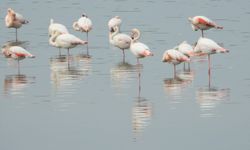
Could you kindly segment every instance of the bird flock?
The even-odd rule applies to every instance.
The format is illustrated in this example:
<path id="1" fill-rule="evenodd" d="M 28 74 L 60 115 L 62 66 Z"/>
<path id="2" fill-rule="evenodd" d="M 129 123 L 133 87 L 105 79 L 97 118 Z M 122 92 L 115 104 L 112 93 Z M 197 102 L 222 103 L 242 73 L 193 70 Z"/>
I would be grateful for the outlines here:
<path id="1" fill-rule="evenodd" d="M 187 41 L 184 41 L 178 45 L 170 49 L 166 50 L 163 54 L 162 58 L 162 62 L 173 64 L 174 68 L 174 75 L 176 75 L 176 65 L 183 63 L 187 63 L 189 64 L 194 56 L 201 56 L 208 55 L 208 70 L 209 76 L 211 71 L 210 58 L 211 54 L 222 53 L 230 52 L 229 50 L 220 46 L 216 42 L 211 39 L 204 37 L 204 30 L 208 30 L 212 28 L 217 29 L 223 29 L 223 27 L 218 25 L 210 19 L 204 16 L 194 16 L 187 19 L 190 23 L 193 30 L 196 31 L 201 30 L 201 36 L 198 40 L 194 45 L 190 45 Z M 75 31 L 84 32 L 86 33 L 86 40 L 83 40 L 70 33 L 66 27 L 60 23 L 56 23 L 53 19 L 50 20 L 50 24 L 48 28 L 49 44 L 54 47 L 59 48 L 59 52 L 61 55 L 61 49 L 66 49 L 69 58 L 70 50 L 79 45 L 86 45 L 87 49 L 87 53 L 86 56 L 90 57 L 89 53 L 88 42 L 88 36 L 89 32 L 93 29 L 93 25 L 91 20 L 86 14 L 82 14 L 79 19 L 72 23 L 72 27 Z M 139 59 L 154 55 L 148 46 L 140 41 L 141 33 L 139 29 L 135 28 L 131 30 L 130 34 L 126 34 L 121 32 L 120 27 L 121 29 L 122 20 L 119 16 L 115 16 L 108 21 L 109 41 L 111 45 L 118 48 L 122 51 L 123 61 L 125 63 L 125 50 L 129 49 L 132 54 L 137 58 L 137 65 L 141 64 L 140 63 Z M 7 14 L 5 18 L 5 24 L 7 28 L 15 28 L 16 32 L 15 37 L 16 43 L 18 40 L 18 29 L 30 22 L 23 17 L 23 16 L 12 9 L 8 7 Z M 18 73 L 19 71 L 19 61 L 25 58 L 34 58 L 36 57 L 23 48 L 19 46 L 4 46 L 2 49 L 2 54 L 7 58 L 11 58 L 17 60 L 18 64 Z"/>

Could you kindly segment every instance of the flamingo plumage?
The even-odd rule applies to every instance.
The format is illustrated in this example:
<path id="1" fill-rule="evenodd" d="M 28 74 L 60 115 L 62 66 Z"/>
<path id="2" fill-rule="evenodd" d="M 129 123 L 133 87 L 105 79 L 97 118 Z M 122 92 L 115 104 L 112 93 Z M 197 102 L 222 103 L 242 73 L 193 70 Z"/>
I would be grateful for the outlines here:
<path id="1" fill-rule="evenodd" d="M 119 28 L 120 27 L 116 26 L 110 30 L 114 31 L 109 33 L 109 37 L 110 43 L 116 47 L 120 48 L 122 50 L 123 54 L 123 61 L 125 61 L 125 54 L 124 50 L 127 49 L 131 48 L 130 47 L 131 42 L 132 40 L 130 36 L 126 34 L 122 33 L 119 33 Z"/>
<path id="2" fill-rule="evenodd" d="M 25 24 L 29 23 L 29 21 L 25 19 L 22 15 L 14 11 L 13 9 L 9 8 L 8 8 L 6 17 L 5 18 L 5 23 L 6 27 L 11 28 L 15 28 L 16 30 L 16 41 L 18 41 L 17 36 L 17 29 L 21 27 L 24 23 Z"/>
<path id="3" fill-rule="evenodd" d="M 162 61 L 165 62 L 170 63 L 174 65 L 174 76 L 176 76 L 176 65 L 177 65 L 183 62 L 189 62 L 190 60 L 190 58 L 179 51 L 174 49 L 168 49 L 170 50 L 166 50 L 163 55 Z"/>
<path id="4" fill-rule="evenodd" d="M 112 18 L 111 18 L 108 23 L 109 31 L 113 30 L 111 29 L 114 28 L 116 26 L 120 27 L 120 26 L 122 22 L 121 18 L 119 17 L 121 16 L 116 16 Z"/>
<path id="5" fill-rule="evenodd" d="M 210 74 L 211 67 L 210 62 L 210 55 L 213 54 L 220 53 L 224 53 L 229 52 L 229 50 L 224 48 L 220 46 L 214 41 L 210 39 L 206 38 L 204 38 L 200 37 L 194 49 L 194 52 L 197 53 L 208 55 L 208 61 L 209 69 L 208 73 Z"/>
<path id="6" fill-rule="evenodd" d="M 84 14 L 83 13 L 82 17 L 79 18 L 78 21 L 74 22 L 73 24 L 73 28 L 75 31 L 86 32 L 86 37 L 88 42 L 88 33 L 92 30 L 93 26 L 92 22 L 88 16 Z M 87 55 L 89 55 L 88 48 L 88 43 L 87 46 Z"/>
<path id="7" fill-rule="evenodd" d="M 5 46 L 7 47 L 3 47 L 2 52 L 3 55 L 7 58 L 11 58 L 15 60 L 17 60 L 18 64 L 18 73 L 20 72 L 19 61 L 24 59 L 27 58 L 34 58 L 36 57 L 29 52 L 23 48 L 19 46 L 9 46 L 11 47 Z"/>
<path id="8" fill-rule="evenodd" d="M 69 49 L 76 47 L 78 45 L 83 45 L 87 44 L 87 41 L 84 41 L 77 37 L 73 35 L 68 33 L 62 34 L 56 31 L 56 32 L 52 34 L 52 36 L 49 41 L 50 44 L 54 46 L 59 48 L 63 48 L 68 50 L 68 57 L 69 55 Z"/>
<path id="9" fill-rule="evenodd" d="M 194 31 L 201 30 L 202 36 L 203 38 L 204 36 L 204 35 L 203 31 L 206 30 L 213 28 L 218 29 L 223 29 L 223 27 L 216 24 L 215 22 L 208 18 L 204 16 L 196 16 L 192 17 L 189 17 L 188 20 L 190 21 L 191 25 L 191 26 Z"/>
<path id="10" fill-rule="evenodd" d="M 153 56 L 153 55 L 152 51 L 151 53 L 149 47 L 143 43 L 142 43 L 138 41 L 140 37 L 140 31 L 137 29 L 132 29 L 131 33 L 131 37 L 132 41 L 131 40 L 130 50 L 137 58 L 137 62 L 139 65 L 139 58 L 143 58 L 149 56 Z"/>

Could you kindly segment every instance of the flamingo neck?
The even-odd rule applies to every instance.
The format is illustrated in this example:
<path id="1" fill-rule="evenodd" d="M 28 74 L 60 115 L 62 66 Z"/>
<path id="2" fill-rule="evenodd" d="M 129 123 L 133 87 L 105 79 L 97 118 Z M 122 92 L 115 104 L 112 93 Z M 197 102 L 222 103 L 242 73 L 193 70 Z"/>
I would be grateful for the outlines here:
<path id="1" fill-rule="evenodd" d="M 137 30 L 135 32 L 134 30 L 134 35 L 135 35 L 132 39 L 133 44 L 134 43 L 138 41 L 140 37 L 140 32 L 141 31 Z"/>
<path id="2" fill-rule="evenodd" d="M 49 42 L 51 45 L 56 47 L 57 45 L 55 41 L 56 39 L 59 35 L 57 34 L 53 34 L 51 38 L 50 37 Z"/>

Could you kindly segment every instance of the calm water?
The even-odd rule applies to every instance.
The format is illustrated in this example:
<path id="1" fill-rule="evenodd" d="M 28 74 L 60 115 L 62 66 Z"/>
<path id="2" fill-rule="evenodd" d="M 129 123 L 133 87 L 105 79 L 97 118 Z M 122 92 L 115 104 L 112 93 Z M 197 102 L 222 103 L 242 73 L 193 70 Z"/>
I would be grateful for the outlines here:
<path id="1" fill-rule="evenodd" d="M 38 57 L 34 59 L 26 59 L 21 62 L 21 73 L 17 74 L 17 62 L 0 57 L 0 150 L 67 150 L 71 149 L 112 150 L 144 149 L 149 150 L 155 149 L 164 150 L 168 149 L 177 150 L 182 149 L 201 150 L 249 150 L 250 144 L 250 89 L 249 53 L 250 31 L 250 1 L 216 0 L 192 1 L 170 0 L 152 1 L 116 0 L 98 0 L 94 1 L 68 0 L 48 0 L 44 1 L 32 0 L 0 0 L 0 45 L 10 44 L 15 38 L 14 29 L 7 29 L 4 25 L 4 19 L 7 8 L 11 7 L 25 16 L 30 20 L 30 24 L 23 26 L 19 32 L 20 44 Z M 190 71 L 183 71 L 183 65 L 178 65 L 177 78 L 173 78 L 173 69 L 171 65 L 162 63 L 161 58 L 164 51 L 173 47 L 184 40 L 194 44 L 200 36 L 200 32 L 193 32 L 186 18 L 196 15 L 204 15 L 209 17 L 224 26 L 224 30 L 212 30 L 205 32 L 205 36 L 213 39 L 231 50 L 228 54 L 212 55 L 212 73 L 210 85 L 207 73 L 207 62 L 206 57 L 197 58 L 193 60 Z M 67 26 L 70 32 L 84 39 L 86 35 L 72 30 L 72 22 L 78 19 L 84 11 L 93 20 L 94 28 L 90 33 L 89 45 L 92 58 L 85 58 L 86 47 L 78 47 L 72 50 L 69 58 L 65 57 L 66 51 L 62 50 L 63 56 L 58 57 L 58 49 L 49 46 L 47 30 L 50 18 Z M 109 19 L 118 14 L 123 20 L 122 31 L 127 33 L 133 28 L 139 28 L 143 34 L 141 40 L 151 48 L 155 55 L 141 61 L 143 66 L 137 66 L 135 58 L 128 50 L 126 54 L 126 63 L 122 63 L 122 54 L 120 50 L 109 45 L 108 38 L 107 23 Z M 138 71 L 141 71 L 141 91 L 139 91 L 139 84 Z"/>

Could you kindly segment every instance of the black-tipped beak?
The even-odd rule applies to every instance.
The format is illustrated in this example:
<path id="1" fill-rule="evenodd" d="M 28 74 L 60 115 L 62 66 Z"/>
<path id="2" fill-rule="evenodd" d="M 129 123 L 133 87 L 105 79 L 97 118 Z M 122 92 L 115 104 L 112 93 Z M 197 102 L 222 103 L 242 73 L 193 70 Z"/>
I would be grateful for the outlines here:
<path id="1" fill-rule="evenodd" d="M 112 27 L 111 26 L 110 32 L 115 32 L 114 28 Z"/>

